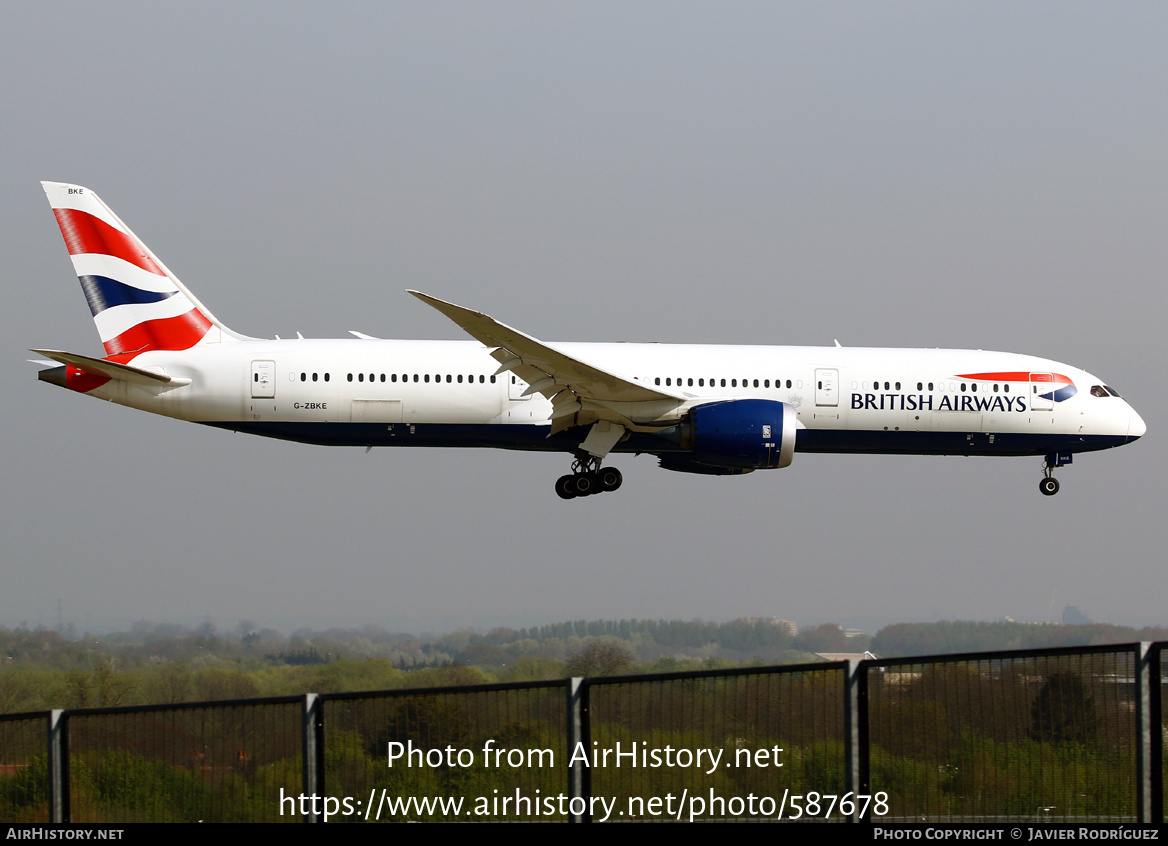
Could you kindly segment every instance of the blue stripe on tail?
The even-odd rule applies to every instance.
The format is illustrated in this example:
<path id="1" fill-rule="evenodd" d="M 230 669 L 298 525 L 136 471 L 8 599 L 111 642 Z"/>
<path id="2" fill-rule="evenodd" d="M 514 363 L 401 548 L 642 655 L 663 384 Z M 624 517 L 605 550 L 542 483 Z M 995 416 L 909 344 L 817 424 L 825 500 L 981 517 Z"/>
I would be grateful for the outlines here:
<path id="1" fill-rule="evenodd" d="M 84 275 L 79 278 L 93 317 L 109 308 L 129 304 L 142 304 L 162 301 L 174 295 L 178 291 L 166 292 L 156 292 L 143 290 L 104 276 L 92 275 Z"/>

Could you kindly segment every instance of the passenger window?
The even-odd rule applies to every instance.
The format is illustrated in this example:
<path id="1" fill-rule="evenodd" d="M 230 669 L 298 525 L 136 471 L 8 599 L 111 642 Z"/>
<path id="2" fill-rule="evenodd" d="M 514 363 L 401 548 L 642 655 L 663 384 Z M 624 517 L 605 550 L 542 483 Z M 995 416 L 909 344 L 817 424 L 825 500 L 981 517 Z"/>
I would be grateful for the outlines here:
<path id="1" fill-rule="evenodd" d="M 792 380 L 788 379 L 787 381 L 786 379 L 786 386 L 789 390 L 792 386 Z"/>
<path id="2" fill-rule="evenodd" d="M 759 380 L 755 379 L 754 381 L 753 379 L 753 386 L 756 388 L 760 387 L 759 386 Z"/>
<path id="3" fill-rule="evenodd" d="M 495 382 L 496 384 L 496 376 L 491 374 L 490 379 L 490 383 L 494 384 Z M 480 376 L 480 382 L 481 380 L 482 376 L 481 378 Z"/>
<path id="4" fill-rule="evenodd" d="M 347 380 L 350 382 L 354 381 L 353 380 L 353 376 L 351 373 L 347 374 Z"/>
<path id="5" fill-rule="evenodd" d="M 933 392 L 934 388 L 934 383 L 930 382 L 929 384 L 928 382 L 928 390 Z"/>
<path id="6" fill-rule="evenodd" d="M 971 383 L 971 391 L 976 393 L 977 389 L 977 384 L 975 383 Z"/>
<path id="7" fill-rule="evenodd" d="M 428 374 L 424 374 L 424 382 L 429 384 L 430 380 L 430 375 Z"/>
<path id="8" fill-rule="evenodd" d="M 312 381 L 314 382 L 318 381 L 318 375 L 315 371 L 312 375 Z"/>
<path id="9" fill-rule="evenodd" d="M 654 382 L 655 386 L 660 386 L 661 382 L 661 381 L 660 377 L 655 377 Z"/>
<path id="10" fill-rule="evenodd" d="M 895 383 L 895 389 L 899 391 L 901 388 L 901 384 L 899 381 Z"/>
<path id="11" fill-rule="evenodd" d="M 305 382 L 307 379 L 307 375 L 305 372 L 301 372 L 300 377 L 300 381 Z"/>
<path id="12" fill-rule="evenodd" d="M 720 382 L 720 386 L 722 387 L 726 387 L 726 381 L 723 377 Z"/>
<path id="13" fill-rule="evenodd" d="M 330 379 L 330 374 L 326 372 L 324 375 L 324 381 L 328 382 Z"/>

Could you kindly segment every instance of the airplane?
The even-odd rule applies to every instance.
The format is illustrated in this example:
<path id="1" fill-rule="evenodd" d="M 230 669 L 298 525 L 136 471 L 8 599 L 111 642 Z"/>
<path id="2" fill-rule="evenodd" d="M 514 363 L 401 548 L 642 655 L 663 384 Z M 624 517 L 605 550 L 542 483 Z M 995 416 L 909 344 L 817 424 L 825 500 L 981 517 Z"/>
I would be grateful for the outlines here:
<path id="1" fill-rule="evenodd" d="M 615 490 L 623 484 L 621 471 L 603 462 L 612 454 L 649 453 L 667 470 L 705 475 L 735 475 L 790 466 L 796 452 L 954 455 L 1043 456 L 1041 492 L 1050 497 L 1060 489 L 1052 471 L 1072 462 L 1073 455 L 1128 444 L 1146 433 L 1145 423 L 1127 401 L 1102 380 L 1078 368 L 1034 356 L 976 350 L 782 346 L 745 346 L 543 342 L 477 311 L 411 289 L 409 293 L 455 322 L 472 340 L 384 340 L 354 331 L 352 339 L 258 339 L 237 333 L 218 320 L 95 193 L 79 185 L 43 182 L 104 347 L 104 358 L 43 348 L 39 380 L 129 407 L 219 428 L 311 444 L 341 446 L 485 447 L 570 453 L 571 471 L 555 480 L 555 492 L 564 500 Z"/>

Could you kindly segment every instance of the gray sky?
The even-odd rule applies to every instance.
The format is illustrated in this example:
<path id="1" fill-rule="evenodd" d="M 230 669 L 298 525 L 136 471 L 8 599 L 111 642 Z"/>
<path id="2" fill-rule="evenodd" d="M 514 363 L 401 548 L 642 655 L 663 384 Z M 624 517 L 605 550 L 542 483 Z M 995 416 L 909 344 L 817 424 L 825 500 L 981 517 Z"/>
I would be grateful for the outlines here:
<path id="1" fill-rule="evenodd" d="M 232 626 L 242 617 L 278 627 L 376 624 L 395 630 L 532 625 L 559 619 L 770 616 L 875 627 L 901 619 L 1058 619 L 1068 603 L 1100 622 L 1165 625 L 1165 400 L 1148 381 L 1163 353 L 1168 217 L 1168 8 L 1162 3 L 623 3 L 103 4 L 8 4 L 0 32 L 0 215 L 4 221 L 7 306 L 3 311 L 3 550 L 0 625 L 55 623 L 57 599 L 77 626 L 108 630 L 143 619 Z M 246 334 L 337 338 L 351 328 L 383 337 L 464 338 L 455 326 L 404 293 L 410 286 L 480 309 L 543 339 L 973 347 L 1039 354 L 1093 371 L 1121 390 L 1146 420 L 1150 433 L 1133 447 L 1079 456 L 1054 499 L 1039 495 L 1040 459 L 797 456 L 791 468 L 735 479 L 663 472 L 650 456 L 618 459 L 626 481 L 619 493 L 564 503 L 551 490 L 569 457 L 495 451 L 330 449 L 268 441 L 151 416 L 39 384 L 25 348 L 102 349 L 39 181 L 73 181 L 94 189 L 223 321 Z"/>

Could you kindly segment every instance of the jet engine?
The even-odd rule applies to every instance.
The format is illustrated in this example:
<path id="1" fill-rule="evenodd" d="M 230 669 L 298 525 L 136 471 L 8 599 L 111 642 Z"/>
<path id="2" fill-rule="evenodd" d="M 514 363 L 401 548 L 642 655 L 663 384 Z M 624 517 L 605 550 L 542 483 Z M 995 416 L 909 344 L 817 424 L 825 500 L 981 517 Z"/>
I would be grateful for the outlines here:
<path id="1" fill-rule="evenodd" d="M 659 456 L 662 468 L 678 471 L 717 475 L 745 473 L 757 469 L 774 469 L 788 466 L 793 458 L 796 436 L 796 415 L 793 406 L 779 401 L 756 399 L 743 399 L 714 402 L 693 407 L 683 422 L 660 434 L 688 451 L 689 455 L 665 454 Z"/>

